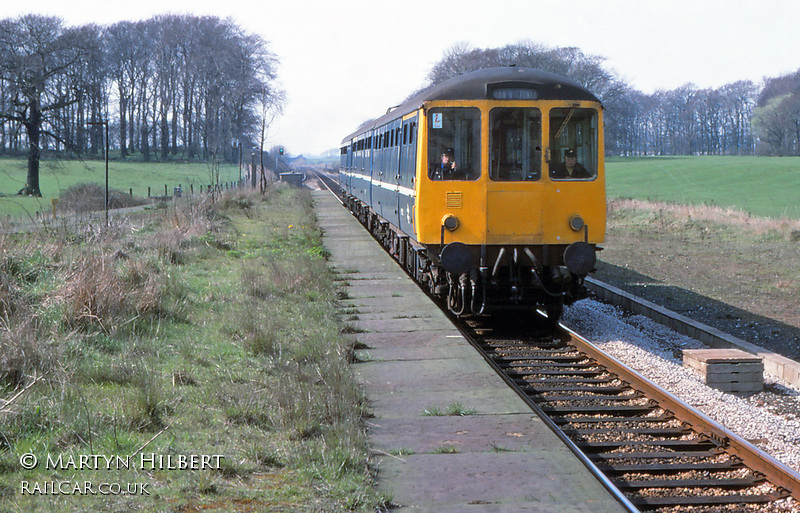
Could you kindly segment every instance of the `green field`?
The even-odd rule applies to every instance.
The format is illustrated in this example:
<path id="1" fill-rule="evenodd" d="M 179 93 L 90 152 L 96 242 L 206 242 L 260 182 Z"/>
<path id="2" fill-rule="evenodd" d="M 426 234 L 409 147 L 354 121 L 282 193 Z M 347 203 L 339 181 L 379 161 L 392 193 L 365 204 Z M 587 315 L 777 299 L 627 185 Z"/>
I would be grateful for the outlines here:
<path id="1" fill-rule="evenodd" d="M 57 198 L 61 192 L 76 184 L 90 182 L 105 184 L 105 166 L 103 161 L 42 161 L 40 171 L 40 186 L 43 198 L 32 198 L 16 196 L 17 191 L 24 187 L 27 174 L 27 160 L 22 158 L 16 159 L 0 158 L 0 217 L 19 217 L 34 216 L 36 211 L 47 212 L 51 210 L 51 198 Z M 147 197 L 149 186 L 153 196 L 163 195 L 165 184 L 171 196 L 174 187 L 182 186 L 187 193 L 192 185 L 198 192 L 200 184 L 204 186 L 217 180 L 212 180 L 211 165 L 203 163 L 151 163 L 110 161 L 109 166 L 109 188 L 127 192 L 132 189 L 134 195 Z M 219 173 L 219 183 L 236 181 L 239 177 L 238 165 L 221 165 Z"/>
<path id="2" fill-rule="evenodd" d="M 609 198 L 629 198 L 687 204 L 717 205 L 723 207 L 735 207 L 760 217 L 800 219 L 800 157 L 641 157 L 637 158 L 610 158 L 606 160 L 607 188 Z"/>
<path id="3" fill-rule="evenodd" d="M 617 157 L 607 159 L 607 190 L 610 198 L 626 198 L 738 208 L 760 217 L 800 219 L 800 157 Z M 25 185 L 26 161 L 22 159 L 1 159 L 0 165 L 0 204 L 0 217 L 9 216 L 16 217 L 33 216 L 36 211 L 48 212 L 51 208 L 50 199 L 59 196 L 60 192 L 78 183 L 89 182 L 104 183 L 104 163 L 100 161 L 43 161 L 40 176 L 43 198 L 23 198 L 14 194 Z M 163 194 L 165 184 L 170 194 L 174 187 L 181 185 L 185 191 L 212 182 L 210 166 L 206 164 L 120 162 L 112 161 L 109 166 L 110 188 L 128 192 L 131 188 L 136 196 L 147 196 L 149 186 L 153 196 Z M 220 171 L 220 183 L 238 180 L 238 165 L 223 165 Z"/>

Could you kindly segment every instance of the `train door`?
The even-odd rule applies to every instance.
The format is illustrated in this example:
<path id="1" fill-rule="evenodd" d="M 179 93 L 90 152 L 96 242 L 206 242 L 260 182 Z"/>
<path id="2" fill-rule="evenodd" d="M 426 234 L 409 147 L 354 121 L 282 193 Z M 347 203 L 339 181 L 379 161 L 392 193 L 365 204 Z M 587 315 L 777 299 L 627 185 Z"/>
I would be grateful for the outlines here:
<path id="1" fill-rule="evenodd" d="M 396 226 L 399 226 L 398 205 L 398 182 L 400 154 L 400 134 L 402 121 L 398 119 L 389 123 L 382 128 L 382 147 L 378 152 L 380 156 L 380 165 L 376 167 L 378 173 L 373 187 L 376 210 L 382 217 Z"/>
<path id="2" fill-rule="evenodd" d="M 362 136 L 357 142 L 358 155 L 357 162 L 357 168 L 356 173 L 358 174 L 361 185 L 360 189 L 362 202 L 369 204 L 371 200 L 371 181 L 369 165 L 366 148 L 366 139 Z"/>
<path id="3" fill-rule="evenodd" d="M 414 183 L 416 171 L 416 148 L 417 116 L 404 120 L 400 136 L 401 140 L 397 180 L 398 198 L 398 207 L 399 226 L 402 231 L 409 234 L 413 234 L 413 209 L 415 193 Z"/>
<path id="4" fill-rule="evenodd" d="M 350 194 L 350 182 L 348 174 L 349 162 L 348 154 L 349 154 L 348 148 L 350 147 L 348 143 L 347 145 L 340 147 L 340 154 L 339 177 L 340 186 L 344 192 Z"/>
<path id="5" fill-rule="evenodd" d="M 384 218 L 387 216 L 387 197 L 386 182 L 388 155 L 388 133 L 385 125 L 376 129 L 374 133 L 374 155 L 372 173 L 372 189 L 373 193 L 371 205 L 377 214 Z M 394 205 L 389 204 L 390 208 Z"/>
<path id="6" fill-rule="evenodd" d="M 371 205 L 374 200 L 374 184 L 375 178 L 374 173 L 373 150 L 372 152 L 373 142 L 373 135 L 370 130 L 362 141 L 364 149 L 363 153 L 362 172 L 367 178 L 368 181 L 367 186 L 367 203 Z"/>
<path id="7" fill-rule="evenodd" d="M 541 144 L 542 130 L 542 117 L 539 109 L 526 107 L 496 107 L 491 109 L 489 117 L 489 180 L 487 194 L 487 242 L 510 241 L 521 243 L 531 243 L 541 236 L 543 229 L 543 218 L 541 174 L 542 152 Z"/>
<path id="8" fill-rule="evenodd" d="M 399 207 L 400 185 L 402 170 L 403 153 L 404 149 L 402 128 L 404 123 L 402 119 L 398 119 L 393 126 L 393 130 L 395 134 L 395 144 L 392 156 L 392 170 L 391 175 L 393 187 L 392 189 L 393 197 L 392 196 L 394 216 L 392 221 L 396 226 L 400 227 L 400 211 Z"/>

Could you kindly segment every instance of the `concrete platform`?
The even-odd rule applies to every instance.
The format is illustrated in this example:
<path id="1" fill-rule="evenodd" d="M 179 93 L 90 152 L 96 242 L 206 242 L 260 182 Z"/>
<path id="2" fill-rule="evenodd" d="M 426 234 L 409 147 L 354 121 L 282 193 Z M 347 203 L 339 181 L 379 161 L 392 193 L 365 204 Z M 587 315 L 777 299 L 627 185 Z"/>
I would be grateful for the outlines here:
<path id="1" fill-rule="evenodd" d="M 315 206 L 325 245 L 331 254 L 330 263 L 345 285 L 344 317 L 357 333 L 351 335 L 367 347 L 358 354 L 364 362 L 352 366 L 359 380 L 364 384 L 374 417 L 366 419 L 379 485 L 390 496 L 398 511 L 430 512 L 576 512 L 597 513 L 627 511 L 507 385 L 495 373 L 427 297 L 340 204 L 328 192 L 314 191 Z M 432 415 L 452 409 L 464 415 Z"/>

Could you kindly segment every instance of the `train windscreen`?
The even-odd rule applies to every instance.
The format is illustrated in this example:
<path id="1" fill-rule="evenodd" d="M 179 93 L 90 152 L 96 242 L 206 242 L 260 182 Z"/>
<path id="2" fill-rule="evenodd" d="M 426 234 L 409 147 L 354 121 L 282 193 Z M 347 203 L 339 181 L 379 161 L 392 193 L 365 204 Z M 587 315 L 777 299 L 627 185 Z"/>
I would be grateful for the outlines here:
<path id="1" fill-rule="evenodd" d="M 598 148 L 598 117 L 595 109 L 570 108 L 558 108 L 550 110 L 550 153 L 549 168 L 550 178 L 558 180 L 569 180 L 592 179 L 597 176 Z"/>
<path id="2" fill-rule="evenodd" d="M 490 113 L 490 179 L 497 181 L 532 181 L 539 180 L 541 176 L 541 114 L 538 108 L 493 108 Z"/>
<path id="3" fill-rule="evenodd" d="M 431 109 L 428 113 L 428 151 L 429 173 L 430 178 L 436 180 L 477 180 L 480 176 L 480 160 L 481 156 L 480 139 L 480 110 L 476 108 L 439 108 Z"/>

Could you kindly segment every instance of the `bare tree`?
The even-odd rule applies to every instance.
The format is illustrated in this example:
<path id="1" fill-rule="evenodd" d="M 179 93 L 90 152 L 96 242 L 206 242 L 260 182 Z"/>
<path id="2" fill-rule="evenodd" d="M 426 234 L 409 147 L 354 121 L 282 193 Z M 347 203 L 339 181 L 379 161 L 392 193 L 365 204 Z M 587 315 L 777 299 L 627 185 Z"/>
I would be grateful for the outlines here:
<path id="1" fill-rule="evenodd" d="M 748 155 L 753 152 L 754 144 L 750 122 L 758 89 L 753 82 L 744 80 L 723 86 L 722 91 L 726 104 L 725 108 L 728 132 L 727 136 L 729 150 L 725 153 L 736 155 Z"/>
<path id="2" fill-rule="evenodd" d="M 8 102 L 0 113 L 0 118 L 20 123 L 26 130 L 28 142 L 28 169 L 26 185 L 18 194 L 41 196 L 39 181 L 39 166 L 43 135 L 57 136 L 48 129 L 53 114 L 60 109 L 77 102 L 83 93 L 76 85 L 81 84 L 81 80 L 68 80 L 63 83 L 59 81 L 74 72 L 85 51 L 75 30 L 66 29 L 59 18 L 34 15 L 26 15 L 12 20 L 0 20 L 0 81 L 5 82 L 5 91 L 9 98 Z"/>
<path id="3" fill-rule="evenodd" d="M 440 83 L 448 79 L 462 74 L 468 72 L 476 70 L 481 67 L 476 60 L 480 61 L 479 55 L 482 51 L 473 49 L 469 43 L 461 42 L 454 45 L 447 50 L 441 60 L 433 66 L 427 77 L 428 82 L 430 86 Z"/>
<path id="4" fill-rule="evenodd" d="M 261 183 L 262 191 L 265 190 L 267 180 L 265 174 L 266 167 L 264 161 L 266 135 L 269 127 L 276 116 L 282 112 L 282 107 L 285 96 L 283 91 L 272 91 L 266 86 L 260 91 L 259 98 L 260 111 L 259 120 L 259 130 L 257 139 L 259 143 L 260 165 L 262 178 Z M 275 175 L 279 174 L 278 164 L 276 160 Z"/>
<path id="5" fill-rule="evenodd" d="M 800 71 L 794 73 L 767 80 L 754 109 L 752 122 L 754 130 L 761 140 L 767 143 L 770 148 L 770 153 L 777 155 L 800 155 Z"/>
<path id="6" fill-rule="evenodd" d="M 27 138 L 28 180 L 20 193 L 39 195 L 39 161 L 43 151 L 95 153 L 103 146 L 102 130 L 89 126 L 102 120 L 113 128 L 122 159 L 138 151 L 144 160 L 166 160 L 181 152 L 190 159 L 199 157 L 219 163 L 238 160 L 238 152 L 231 147 L 231 140 L 245 141 L 251 147 L 283 104 L 285 95 L 275 85 L 278 60 L 262 37 L 246 33 L 232 21 L 209 16 L 161 15 L 138 23 L 122 22 L 104 28 L 93 25 L 65 29 L 62 19 L 30 15 L 14 19 L 0 20 L 0 153 L 12 148 L 16 152 Z"/>
<path id="7" fill-rule="evenodd" d="M 142 55 L 145 49 L 141 41 L 141 34 L 134 22 L 123 21 L 108 27 L 105 31 L 105 49 L 108 62 L 108 77 L 116 86 L 117 97 L 119 104 L 119 136 L 120 158 L 126 158 L 129 153 L 129 142 L 133 140 L 129 135 L 129 120 L 131 106 L 133 102 L 135 89 L 138 82 L 136 79 L 140 63 L 143 59 Z"/>

